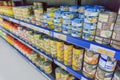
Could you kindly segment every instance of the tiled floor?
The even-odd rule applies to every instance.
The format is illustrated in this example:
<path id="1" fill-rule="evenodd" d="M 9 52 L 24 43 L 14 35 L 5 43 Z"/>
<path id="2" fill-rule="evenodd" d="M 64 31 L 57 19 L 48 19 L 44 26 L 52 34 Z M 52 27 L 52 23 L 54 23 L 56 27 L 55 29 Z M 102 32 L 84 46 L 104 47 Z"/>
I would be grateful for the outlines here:
<path id="1" fill-rule="evenodd" d="M 35 69 L 23 59 L 17 54 L 17 51 L 10 47 L 4 40 L 0 38 L 0 80 L 47 80 L 47 78 L 46 78 Z"/>

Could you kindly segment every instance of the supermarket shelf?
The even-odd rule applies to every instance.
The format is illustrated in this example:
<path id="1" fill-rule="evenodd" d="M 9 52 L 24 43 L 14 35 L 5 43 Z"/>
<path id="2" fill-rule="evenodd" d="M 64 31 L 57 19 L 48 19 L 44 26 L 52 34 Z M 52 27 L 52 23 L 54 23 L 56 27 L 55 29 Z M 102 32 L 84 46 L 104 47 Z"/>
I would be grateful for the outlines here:
<path id="1" fill-rule="evenodd" d="M 1 30 L 10 35 L 16 39 L 29 47 L 38 53 L 42 55 L 51 61 L 53 61 L 52 57 L 48 55 L 47 55 L 43 52 L 37 49 L 31 45 L 27 42 L 26 42 L 23 40 L 17 37 L 8 31 L 1 27 L 0 28 Z"/>
<path id="2" fill-rule="evenodd" d="M 116 58 L 118 60 L 120 60 L 120 50 L 114 48 L 104 45 L 96 43 L 92 41 L 88 41 L 80 38 L 73 37 L 69 35 L 66 35 L 62 33 L 57 32 L 52 30 L 46 29 L 42 27 L 31 24 L 23 21 L 12 18 L 6 16 L 0 15 L 0 17 L 1 17 L 10 21 L 21 24 L 21 25 L 26 26 L 29 28 L 33 29 L 48 35 L 62 40 L 73 44 L 78 46 L 92 50 L 99 53 L 106 54 L 109 56 Z"/>
<path id="3" fill-rule="evenodd" d="M 1 39 L 4 39 L 6 42 L 7 43 L 12 47 L 18 52 L 18 56 L 19 54 L 25 61 L 31 65 L 39 72 L 43 75 L 50 80 L 55 80 L 52 76 L 47 74 L 37 66 L 33 63 L 32 62 L 31 60 L 30 60 L 20 52 L 20 51 L 10 44 L 3 38 Z"/>
<path id="4" fill-rule="evenodd" d="M 61 62 L 57 61 L 59 60 L 54 59 L 54 63 L 62 68 L 70 73 L 76 77 L 81 80 L 93 80 L 91 79 L 90 79 L 81 74 L 81 73 L 74 70 L 70 67 L 66 66 Z"/>

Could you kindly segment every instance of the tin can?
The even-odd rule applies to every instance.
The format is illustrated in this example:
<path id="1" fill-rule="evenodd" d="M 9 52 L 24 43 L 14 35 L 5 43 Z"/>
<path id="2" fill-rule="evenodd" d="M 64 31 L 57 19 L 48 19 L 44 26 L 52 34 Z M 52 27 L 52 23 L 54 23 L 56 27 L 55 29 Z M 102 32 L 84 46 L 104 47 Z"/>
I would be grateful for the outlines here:
<path id="1" fill-rule="evenodd" d="M 84 13 L 80 12 L 79 11 L 78 16 L 80 19 L 84 19 L 85 18 Z"/>
<path id="2" fill-rule="evenodd" d="M 90 16 L 85 16 L 84 21 L 84 22 L 89 23 L 97 23 L 98 19 L 97 17 L 90 17 L 92 16 L 88 17 Z"/>
<path id="3" fill-rule="evenodd" d="M 116 60 L 115 58 L 107 56 L 108 55 L 101 55 L 100 57 L 99 64 L 98 64 L 100 68 L 106 71 L 114 71 L 116 66 L 117 61 Z"/>
<path id="4" fill-rule="evenodd" d="M 69 11 L 69 6 L 60 6 L 60 10 L 63 11 Z"/>
<path id="5" fill-rule="evenodd" d="M 111 44 L 110 42 L 111 47 L 118 49 L 120 49 L 120 41 L 115 40 L 111 40 Z"/>
<path id="6" fill-rule="evenodd" d="M 57 53 L 57 59 L 60 61 L 64 61 L 64 55 L 63 57 L 64 53 L 64 43 L 63 42 L 58 40 L 59 41 L 56 41 Z"/>
<path id="7" fill-rule="evenodd" d="M 50 61 L 46 61 L 43 63 L 44 67 L 44 71 L 49 74 L 52 73 L 52 66 Z"/>
<path id="8" fill-rule="evenodd" d="M 54 26 L 54 30 L 60 32 L 62 31 L 62 27 L 60 26 Z"/>
<path id="9" fill-rule="evenodd" d="M 93 41 L 94 39 L 94 35 L 89 34 L 85 33 L 82 33 L 82 38 L 86 40 Z"/>
<path id="10" fill-rule="evenodd" d="M 64 34 L 71 34 L 71 29 L 64 27 L 63 26 L 62 31 Z"/>
<path id="11" fill-rule="evenodd" d="M 66 43 L 64 43 L 64 64 L 68 66 L 70 66 L 72 63 L 72 58 L 73 50 L 72 52 L 73 48 L 73 45 Z"/>
<path id="12" fill-rule="evenodd" d="M 69 9 L 70 12 L 78 12 L 78 6 L 70 6 Z"/>
<path id="13" fill-rule="evenodd" d="M 114 74 L 114 78 L 113 76 L 112 80 L 120 80 L 120 70 L 117 71 L 117 69 L 115 73 Z"/>
<path id="14" fill-rule="evenodd" d="M 72 64 L 72 68 L 77 71 L 80 71 L 82 67 L 83 57 L 83 55 L 84 49 L 80 48 L 75 46 L 73 49 Z"/>
<path id="15" fill-rule="evenodd" d="M 97 65 L 87 64 L 89 63 L 84 62 L 83 67 L 82 73 L 85 74 L 83 75 L 89 78 L 94 78 L 95 77 L 95 73 L 97 68 Z"/>
<path id="16" fill-rule="evenodd" d="M 50 52 L 50 38 L 47 36 L 45 36 L 44 41 L 45 42 L 44 45 L 44 49 L 46 53 L 46 54 L 51 55 Z"/>
<path id="17" fill-rule="evenodd" d="M 57 51 L 56 46 L 56 40 L 54 39 L 50 39 L 50 44 L 51 52 L 51 56 L 54 58 L 56 58 Z"/>
<path id="18" fill-rule="evenodd" d="M 120 41 L 120 32 L 114 31 L 112 35 L 112 39 Z"/>
<path id="19" fill-rule="evenodd" d="M 72 29 L 71 34 L 73 37 L 81 37 L 82 36 L 82 32 L 77 31 L 73 30 Z"/>
<path id="20" fill-rule="evenodd" d="M 98 63 L 99 58 L 99 54 L 93 51 L 86 49 L 85 52 L 84 57 L 84 61 L 90 64 L 94 64 L 94 65 Z"/>
<path id="21" fill-rule="evenodd" d="M 111 80 L 113 75 L 113 72 L 109 72 L 104 70 L 99 67 L 98 66 L 97 71 L 95 76 L 95 80 Z"/>
<path id="22" fill-rule="evenodd" d="M 58 68 L 55 69 L 56 80 L 60 80 L 61 79 L 61 75 L 62 69 L 58 67 Z"/>
<path id="23" fill-rule="evenodd" d="M 62 18 L 65 19 L 72 19 L 76 17 L 77 17 L 77 13 L 73 12 L 63 12 L 62 14 Z"/>
<path id="24" fill-rule="evenodd" d="M 69 76 L 69 73 L 63 70 L 61 73 L 61 80 L 68 80 Z"/>

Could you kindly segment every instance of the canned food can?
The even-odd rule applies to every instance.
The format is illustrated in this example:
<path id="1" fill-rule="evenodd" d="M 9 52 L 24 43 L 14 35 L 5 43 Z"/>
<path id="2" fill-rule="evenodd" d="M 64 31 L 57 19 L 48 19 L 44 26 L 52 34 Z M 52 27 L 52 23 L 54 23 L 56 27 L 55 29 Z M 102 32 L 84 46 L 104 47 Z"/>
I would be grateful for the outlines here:
<path id="1" fill-rule="evenodd" d="M 93 41 L 94 39 L 94 35 L 89 34 L 85 33 L 82 33 L 82 38 L 86 40 Z"/>
<path id="2" fill-rule="evenodd" d="M 84 61 L 90 64 L 94 64 L 94 65 L 98 63 L 99 58 L 99 54 L 93 51 L 86 49 L 85 52 L 84 57 Z"/>
<path id="3" fill-rule="evenodd" d="M 89 23 L 97 23 L 98 22 L 98 18 L 96 17 L 90 17 L 92 16 L 88 17 L 90 16 L 85 16 L 84 21 L 84 22 Z"/>
<path id="4" fill-rule="evenodd" d="M 55 27 L 54 30 L 60 32 L 62 31 L 62 27 L 60 26 L 53 26 Z"/>
<path id="5" fill-rule="evenodd" d="M 84 13 L 81 12 L 81 14 L 79 11 L 78 16 L 80 19 L 84 19 L 85 18 Z"/>
<path id="6" fill-rule="evenodd" d="M 83 57 L 83 55 L 84 49 L 80 48 L 75 46 L 73 49 L 72 64 L 72 68 L 77 71 L 80 71 L 82 67 Z"/>
<path id="7" fill-rule="evenodd" d="M 114 31 L 112 35 L 112 39 L 120 41 L 120 32 L 118 32 Z"/>
<path id="8" fill-rule="evenodd" d="M 110 46 L 117 49 L 120 49 L 120 41 L 115 40 L 111 40 Z"/>
<path id="9" fill-rule="evenodd" d="M 44 71 L 49 74 L 52 73 L 52 66 L 50 61 L 46 61 L 43 63 L 44 67 Z"/>
<path id="10" fill-rule="evenodd" d="M 55 69 L 56 80 L 60 80 L 61 79 L 61 75 L 62 69 L 58 67 L 58 68 Z"/>
<path id="11" fill-rule="evenodd" d="M 99 67 L 98 67 L 96 72 L 95 79 L 96 80 L 111 80 L 113 75 L 113 72 L 109 72 L 104 70 Z"/>
<path id="12" fill-rule="evenodd" d="M 69 11 L 69 6 L 60 6 L 60 10 L 63 11 Z"/>
<path id="13" fill-rule="evenodd" d="M 75 12 L 63 12 L 62 14 L 62 18 L 65 19 L 72 19 L 76 17 L 77 17 L 77 13 Z"/>
<path id="14" fill-rule="evenodd" d="M 63 70 L 61 73 L 61 80 L 68 80 L 69 76 L 69 73 Z"/>
<path id="15" fill-rule="evenodd" d="M 62 30 L 63 33 L 66 34 L 70 34 L 71 33 L 71 29 L 69 29 L 65 27 L 63 27 Z"/>
<path id="16" fill-rule="evenodd" d="M 84 62 L 83 67 L 82 73 L 85 74 L 83 75 L 89 78 L 94 78 L 95 77 L 95 73 L 97 68 L 97 65 L 87 64 L 89 63 Z"/>
<path id="17" fill-rule="evenodd" d="M 73 22 L 69 19 L 64 19 L 63 18 L 62 23 L 67 25 L 71 25 L 71 22 Z"/>
<path id="18" fill-rule="evenodd" d="M 70 6 L 69 9 L 70 12 L 78 12 L 78 6 Z"/>
<path id="19" fill-rule="evenodd" d="M 81 37 L 82 36 L 82 32 L 77 31 L 73 30 L 72 29 L 71 34 L 73 37 Z"/>
<path id="20" fill-rule="evenodd" d="M 115 73 L 114 74 L 114 78 L 113 76 L 112 80 L 120 80 L 120 70 L 117 71 L 117 69 Z"/>
<path id="21" fill-rule="evenodd" d="M 100 57 L 99 64 L 98 64 L 100 68 L 106 71 L 114 71 L 116 67 L 116 64 L 117 62 L 115 58 L 107 56 L 108 55 L 101 55 Z"/>

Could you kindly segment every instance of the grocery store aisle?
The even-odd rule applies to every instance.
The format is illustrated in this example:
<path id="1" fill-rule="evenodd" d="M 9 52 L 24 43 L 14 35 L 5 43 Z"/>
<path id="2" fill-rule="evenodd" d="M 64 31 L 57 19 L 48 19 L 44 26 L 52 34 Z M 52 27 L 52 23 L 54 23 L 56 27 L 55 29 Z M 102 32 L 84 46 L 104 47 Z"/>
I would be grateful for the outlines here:
<path id="1" fill-rule="evenodd" d="M 15 50 L 11 47 L 1 38 L 0 39 L 0 80 L 49 80 L 46 78 L 35 69 L 23 59 L 22 60 L 21 56 L 18 55 L 16 50 Z"/>

